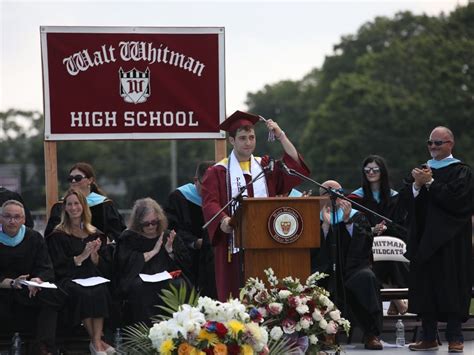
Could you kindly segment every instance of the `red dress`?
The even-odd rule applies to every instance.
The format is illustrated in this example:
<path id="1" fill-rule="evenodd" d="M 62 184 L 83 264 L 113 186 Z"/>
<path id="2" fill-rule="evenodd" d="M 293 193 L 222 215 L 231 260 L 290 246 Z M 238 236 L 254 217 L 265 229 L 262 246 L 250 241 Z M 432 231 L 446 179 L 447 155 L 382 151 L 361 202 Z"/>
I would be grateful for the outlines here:
<path id="1" fill-rule="evenodd" d="M 230 215 L 230 211 L 223 211 L 208 227 L 208 233 L 215 252 L 215 272 L 218 297 L 219 301 L 227 301 L 230 295 L 234 298 L 239 297 L 239 289 L 246 280 L 242 280 L 242 271 L 240 268 L 239 254 L 233 254 L 230 264 L 228 261 L 228 234 L 223 233 L 220 228 L 220 223 L 223 218 Z M 226 178 L 227 168 L 222 165 L 215 165 L 207 170 L 202 183 L 203 209 L 204 217 L 206 221 L 210 220 L 228 201 L 227 183 Z M 300 178 L 287 175 L 281 168 L 279 164 L 275 164 L 274 171 L 265 175 L 269 197 L 286 194 L 294 187 L 298 185 L 302 182 Z M 285 154 L 282 159 L 288 167 L 308 177 L 310 172 L 300 155 L 300 163 L 293 160 L 289 155 Z M 261 162 L 262 168 L 269 164 L 269 160 L 266 155 Z M 251 184 L 247 191 L 249 197 L 253 197 L 253 187 Z M 247 184 L 251 181 L 252 177 L 244 173 L 245 180 Z"/>

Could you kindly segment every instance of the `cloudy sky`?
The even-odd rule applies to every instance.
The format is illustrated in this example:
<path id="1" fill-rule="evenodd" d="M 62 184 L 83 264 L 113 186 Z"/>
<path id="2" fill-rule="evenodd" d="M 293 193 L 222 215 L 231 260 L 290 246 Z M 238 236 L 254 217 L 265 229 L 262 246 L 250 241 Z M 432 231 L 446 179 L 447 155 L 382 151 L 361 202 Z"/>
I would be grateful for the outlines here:
<path id="1" fill-rule="evenodd" d="M 393 16 L 397 11 L 409 10 L 416 14 L 426 13 L 435 16 L 442 11 L 449 13 L 458 5 L 464 5 L 469 0 L 424 1 L 420 0 L 402 1 L 376 0 L 362 2 L 353 0 L 339 1 L 225 1 L 183 1 L 179 0 L 167 1 L 111 1 L 107 0 L 85 1 L 44 1 L 0 0 L 0 112 L 11 108 L 42 111 L 42 77 L 39 26 L 151 26 L 162 27 L 173 26 L 225 27 L 226 65 L 226 104 L 228 112 L 245 108 L 246 93 L 262 89 L 265 85 L 287 79 L 298 80 L 313 68 L 321 66 L 326 55 L 331 55 L 333 46 L 340 41 L 341 36 L 354 33 L 361 25 L 377 16 Z"/>

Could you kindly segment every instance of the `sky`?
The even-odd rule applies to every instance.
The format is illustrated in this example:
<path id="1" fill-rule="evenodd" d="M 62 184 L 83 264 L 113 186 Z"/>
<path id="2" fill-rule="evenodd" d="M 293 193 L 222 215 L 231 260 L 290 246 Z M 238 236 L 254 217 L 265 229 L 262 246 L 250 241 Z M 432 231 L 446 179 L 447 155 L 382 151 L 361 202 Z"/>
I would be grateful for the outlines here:
<path id="1" fill-rule="evenodd" d="M 225 61 L 226 103 L 227 113 L 246 108 L 245 102 L 248 92 L 256 93 L 268 84 L 273 84 L 283 80 L 299 80 L 314 68 L 322 66 L 325 56 L 333 54 L 333 46 L 339 42 L 342 36 L 356 33 L 360 26 L 378 16 L 393 17 L 397 12 L 408 10 L 416 14 L 438 15 L 442 11 L 449 14 L 458 5 L 465 5 L 469 0 L 423 1 L 419 0 L 403 1 L 376 0 L 362 1 L 351 0 L 341 1 L 268 1 L 200 1 L 196 0 L 150 1 L 114 1 L 110 0 L 82 1 L 44 1 L 0 0 L 0 112 L 11 108 L 43 111 L 43 97 L 40 40 L 39 26 L 86 26 L 217 27 L 225 27 Z"/>

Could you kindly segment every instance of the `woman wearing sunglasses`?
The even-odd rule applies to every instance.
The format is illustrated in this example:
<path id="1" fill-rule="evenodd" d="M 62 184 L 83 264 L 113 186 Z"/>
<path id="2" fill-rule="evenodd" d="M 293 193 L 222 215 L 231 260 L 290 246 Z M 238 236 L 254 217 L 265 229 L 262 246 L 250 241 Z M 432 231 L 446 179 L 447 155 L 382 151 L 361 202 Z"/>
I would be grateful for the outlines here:
<path id="1" fill-rule="evenodd" d="M 69 189 L 65 195 L 60 223 L 46 239 L 49 251 L 54 267 L 57 285 L 68 294 L 66 301 L 69 321 L 74 325 L 83 324 L 89 334 L 90 340 L 89 348 L 92 355 L 109 355 L 115 353 L 115 349 L 102 340 L 104 319 L 110 316 L 110 296 L 106 282 L 86 287 L 80 285 L 72 280 L 96 277 L 102 277 L 110 279 L 112 272 L 112 261 L 106 252 L 106 236 L 91 224 L 91 214 L 85 198 L 79 191 Z"/>
<path id="2" fill-rule="evenodd" d="M 130 303 L 132 322 L 144 322 L 151 325 L 151 317 L 157 315 L 160 311 L 155 305 L 163 305 L 159 292 L 171 283 L 177 286 L 184 280 L 184 274 L 189 274 L 192 264 L 191 257 L 185 245 L 174 230 L 167 230 L 168 222 L 161 206 L 154 200 L 150 198 L 136 200 L 131 213 L 128 229 L 123 232 L 118 240 L 116 252 L 117 274 L 117 280 L 119 291 L 122 297 Z M 141 274 L 152 275 L 165 271 L 171 273 L 173 278 L 158 282 L 144 282 Z"/>
<path id="3" fill-rule="evenodd" d="M 390 219 L 400 225 L 405 225 L 406 211 L 398 201 L 398 192 L 390 188 L 389 175 L 384 159 L 377 155 L 370 155 L 363 160 L 361 174 L 362 186 L 351 193 L 348 197 L 358 203 Z M 408 268 L 407 263 L 391 261 L 381 261 L 373 264 L 373 269 L 377 277 L 382 284 L 389 285 L 396 287 L 407 287 Z M 397 237 L 406 242 L 406 234 L 398 229 L 389 226 L 382 220 L 379 217 L 365 213 L 371 225 L 374 236 L 381 235 L 387 235 Z M 392 300 L 387 313 L 390 315 L 403 314 L 407 312 L 407 302 L 404 300 Z M 357 210 L 357 206 L 352 206 Z"/>
<path id="4" fill-rule="evenodd" d="M 105 193 L 99 188 L 96 182 L 96 176 L 93 168 L 90 164 L 83 162 L 78 162 L 72 166 L 69 172 L 68 181 L 72 190 L 79 191 L 85 196 L 92 215 L 92 225 L 101 231 L 111 240 L 115 240 L 126 227 L 123 218 L 114 205 L 113 201 L 106 197 Z M 62 206 L 61 200 L 52 207 L 49 219 L 45 231 L 45 236 L 49 235 L 55 227 L 60 221 Z"/>

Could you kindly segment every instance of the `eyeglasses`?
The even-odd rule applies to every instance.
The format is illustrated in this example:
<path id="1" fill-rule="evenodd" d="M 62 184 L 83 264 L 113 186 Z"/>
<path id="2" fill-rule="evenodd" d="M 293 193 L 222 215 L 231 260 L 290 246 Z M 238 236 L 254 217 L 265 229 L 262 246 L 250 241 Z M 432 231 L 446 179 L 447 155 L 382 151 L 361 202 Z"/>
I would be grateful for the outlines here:
<path id="1" fill-rule="evenodd" d="M 9 221 L 11 220 L 15 222 L 18 222 L 24 217 L 20 215 L 16 215 L 12 216 L 8 214 L 2 214 L 2 216 L 5 220 Z"/>
<path id="2" fill-rule="evenodd" d="M 450 141 L 433 140 L 427 140 L 427 144 L 428 146 L 432 146 L 434 144 L 436 146 L 440 146 L 446 143 L 452 142 Z"/>
<path id="3" fill-rule="evenodd" d="M 79 182 L 86 178 L 85 176 L 81 175 L 77 174 L 79 175 L 72 175 L 68 176 L 67 181 L 71 183 L 74 182 Z"/>
<path id="4" fill-rule="evenodd" d="M 378 167 L 366 167 L 363 169 L 366 174 L 369 174 L 371 172 L 375 174 L 380 173 L 380 168 Z"/>
<path id="5" fill-rule="evenodd" d="M 144 227 L 155 226 L 159 224 L 159 220 L 154 220 L 150 221 L 146 221 L 141 223 L 141 226 Z"/>

